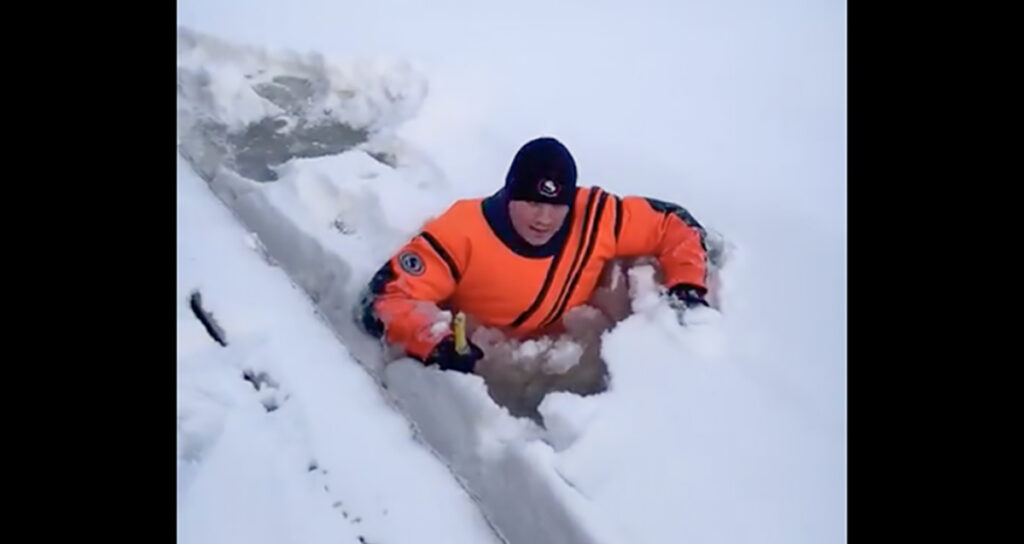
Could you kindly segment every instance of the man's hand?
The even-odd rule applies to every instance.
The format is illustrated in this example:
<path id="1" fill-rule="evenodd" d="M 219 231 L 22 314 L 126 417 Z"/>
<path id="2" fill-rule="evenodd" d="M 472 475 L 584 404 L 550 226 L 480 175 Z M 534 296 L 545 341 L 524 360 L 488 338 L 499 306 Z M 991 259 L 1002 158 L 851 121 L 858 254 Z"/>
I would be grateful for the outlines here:
<path id="1" fill-rule="evenodd" d="M 483 351 L 477 346 L 471 342 L 467 341 L 468 351 L 463 354 L 458 353 L 455 348 L 454 337 L 449 335 L 436 345 L 425 361 L 425 364 L 429 366 L 435 364 L 439 366 L 442 370 L 452 370 L 464 373 L 473 373 L 477 361 L 483 358 Z"/>
<path id="2" fill-rule="evenodd" d="M 670 303 L 674 307 L 686 309 L 692 308 L 699 305 L 710 306 L 705 298 L 706 290 L 702 288 L 685 284 L 678 284 L 669 289 Z"/>
<path id="3" fill-rule="evenodd" d="M 688 313 L 692 310 L 703 307 L 710 310 L 710 305 L 705 299 L 706 290 L 699 287 L 686 284 L 677 284 L 670 289 L 668 297 L 669 305 L 675 310 L 678 322 L 682 325 L 689 325 L 691 320 L 686 319 Z"/>

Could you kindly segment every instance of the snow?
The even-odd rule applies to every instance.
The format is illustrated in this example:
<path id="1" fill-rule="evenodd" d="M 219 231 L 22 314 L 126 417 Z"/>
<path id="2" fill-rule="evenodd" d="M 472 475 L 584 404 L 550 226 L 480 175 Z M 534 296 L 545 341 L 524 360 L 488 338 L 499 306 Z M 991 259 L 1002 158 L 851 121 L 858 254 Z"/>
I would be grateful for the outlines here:
<path id="1" fill-rule="evenodd" d="M 371 127 L 401 123 L 417 110 L 426 93 L 425 82 L 408 62 L 399 59 L 363 58 L 342 64 L 317 53 L 280 55 L 259 47 L 228 44 L 214 36 L 198 35 L 183 28 L 178 41 L 179 64 L 195 69 L 195 73 L 183 80 L 185 93 L 193 96 L 192 104 L 203 104 L 206 114 L 225 122 L 231 128 L 239 128 L 268 116 L 290 113 L 305 120 L 318 122 L 341 118 L 358 127 Z M 268 71 L 266 63 L 271 56 L 277 64 Z M 296 86 L 291 78 L 302 78 L 304 85 Z M 380 115 L 385 109 L 390 117 Z"/>
<path id="2" fill-rule="evenodd" d="M 439 542 L 498 542 L 471 499 L 437 458 L 415 441 L 407 423 L 316 314 L 313 306 L 280 269 L 270 266 L 251 245 L 251 237 L 180 157 L 178 169 L 178 517 L 180 542 L 357 542 L 360 535 L 370 542 L 421 542 L 425 534 Z M 214 342 L 189 308 L 188 299 L 197 288 L 202 294 L 203 305 L 228 335 L 226 348 Z"/>
<path id="3" fill-rule="evenodd" d="M 183 303 L 179 310 L 179 541 L 302 541 L 359 536 L 391 542 L 494 540 L 480 519 L 483 513 L 508 542 L 844 542 L 846 538 L 846 353 L 845 2 L 587 3 L 542 4 L 529 0 L 484 8 L 393 0 L 357 7 L 317 0 L 301 0 L 288 5 L 179 2 L 179 23 L 217 38 L 189 34 L 179 47 L 179 149 L 236 217 L 215 208 L 186 163 L 179 161 L 179 216 L 204 210 L 211 218 L 179 220 L 179 297 L 183 302 L 195 286 L 228 334 L 229 347 L 215 345 Z M 490 400 L 483 379 L 425 368 L 405 358 L 385 366 L 380 347 L 356 330 L 350 316 L 360 288 L 394 249 L 455 198 L 488 194 L 499 185 L 515 148 L 538 134 L 554 134 L 567 143 L 580 165 L 581 184 L 679 202 L 736 246 L 722 274 L 721 312 L 687 311 L 682 328 L 645 265 L 627 270 L 633 314 L 603 338 L 611 383 L 600 395 L 548 394 L 539 409 L 543 424 L 515 417 Z M 270 157 L 239 153 L 238 140 L 220 139 L 276 114 L 284 120 L 276 146 L 315 150 L 301 124 L 313 118 L 331 129 L 326 156 Z M 283 113 L 244 77 L 259 72 L 262 83 L 281 75 L 327 82 L 306 106 Z M 574 365 L 579 349 L 570 343 L 525 342 L 515 348 L 525 361 L 545 359 L 549 371 Z M 267 372 L 279 385 L 265 388 L 262 401 L 280 406 L 268 414 L 254 388 L 239 376 L 243 369 Z M 330 498 L 303 465 L 313 456 L 328 470 Z M 360 524 L 330 511 L 335 496 L 360 514 Z M 345 447 L 354 436 L 377 445 L 362 450 Z M 469 489 L 479 504 L 465 498 L 455 481 Z M 428 446 L 412 441 L 406 420 Z"/>

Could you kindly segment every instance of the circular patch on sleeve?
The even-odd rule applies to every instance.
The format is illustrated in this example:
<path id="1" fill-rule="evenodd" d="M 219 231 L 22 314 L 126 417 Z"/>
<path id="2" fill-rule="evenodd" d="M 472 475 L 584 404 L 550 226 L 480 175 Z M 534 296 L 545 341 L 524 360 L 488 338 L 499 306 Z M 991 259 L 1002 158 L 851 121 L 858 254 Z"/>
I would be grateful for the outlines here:
<path id="1" fill-rule="evenodd" d="M 421 257 L 413 251 L 409 250 L 399 254 L 398 261 L 402 269 L 411 275 L 418 276 L 422 275 L 425 269 L 425 265 Z"/>

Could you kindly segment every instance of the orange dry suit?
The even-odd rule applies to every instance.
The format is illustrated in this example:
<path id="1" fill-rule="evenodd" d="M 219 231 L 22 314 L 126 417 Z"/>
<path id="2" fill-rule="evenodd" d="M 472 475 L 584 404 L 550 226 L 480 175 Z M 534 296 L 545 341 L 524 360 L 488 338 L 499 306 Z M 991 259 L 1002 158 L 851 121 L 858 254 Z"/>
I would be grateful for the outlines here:
<path id="1" fill-rule="evenodd" d="M 606 263 L 613 258 L 651 256 L 659 259 L 666 285 L 686 284 L 706 292 L 706 250 L 703 227 L 684 209 L 674 204 L 637 196 L 619 197 L 596 187 L 575 189 L 572 208 L 560 230 L 543 246 L 531 246 L 516 233 L 509 218 L 508 199 L 505 188 L 490 197 L 458 200 L 444 214 L 427 223 L 422 231 L 392 256 L 372 279 L 364 303 L 363 326 L 368 332 L 404 349 L 405 353 L 424 361 L 434 347 L 450 333 L 449 320 L 442 316 L 440 306 L 471 315 L 483 326 L 498 328 L 513 337 L 524 337 L 557 323 L 567 311 L 586 302 L 593 293 Z"/>

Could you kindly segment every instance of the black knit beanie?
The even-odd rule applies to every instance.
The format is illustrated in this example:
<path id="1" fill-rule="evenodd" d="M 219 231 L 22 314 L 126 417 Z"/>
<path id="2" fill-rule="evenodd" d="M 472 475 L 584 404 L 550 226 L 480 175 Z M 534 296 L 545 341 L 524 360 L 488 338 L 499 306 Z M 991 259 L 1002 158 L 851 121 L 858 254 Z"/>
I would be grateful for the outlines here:
<path id="1" fill-rule="evenodd" d="M 527 142 L 515 155 L 506 178 L 505 190 L 510 200 L 522 200 L 557 204 L 572 205 L 575 193 L 577 172 L 575 162 L 567 148 L 554 138 L 544 137 Z"/>

